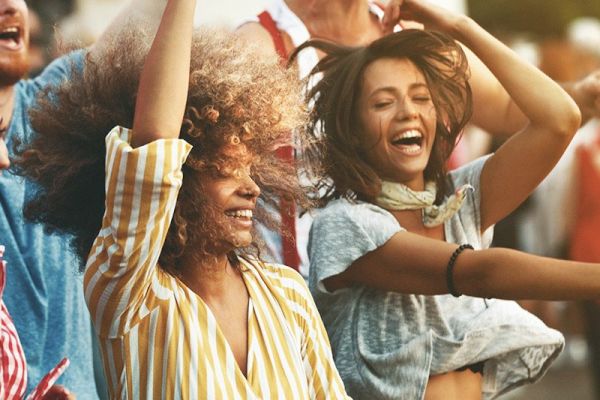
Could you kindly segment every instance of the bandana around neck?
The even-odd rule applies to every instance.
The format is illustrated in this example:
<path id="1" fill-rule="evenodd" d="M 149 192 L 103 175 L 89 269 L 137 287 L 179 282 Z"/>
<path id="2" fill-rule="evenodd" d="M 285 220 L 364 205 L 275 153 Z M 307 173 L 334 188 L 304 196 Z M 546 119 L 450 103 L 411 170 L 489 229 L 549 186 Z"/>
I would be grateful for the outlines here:
<path id="1" fill-rule="evenodd" d="M 426 227 L 434 227 L 442 224 L 449 219 L 459 210 L 463 203 L 468 191 L 475 190 L 471 185 L 466 184 L 458 188 L 455 193 L 446 199 L 440 206 L 434 205 L 437 192 L 436 184 L 433 182 L 427 182 L 424 191 L 414 191 L 403 184 L 386 181 L 382 181 L 382 187 L 381 192 L 374 202 L 383 208 L 396 211 L 403 210 L 412 210 L 421 209 L 423 216 L 423 222 Z"/>

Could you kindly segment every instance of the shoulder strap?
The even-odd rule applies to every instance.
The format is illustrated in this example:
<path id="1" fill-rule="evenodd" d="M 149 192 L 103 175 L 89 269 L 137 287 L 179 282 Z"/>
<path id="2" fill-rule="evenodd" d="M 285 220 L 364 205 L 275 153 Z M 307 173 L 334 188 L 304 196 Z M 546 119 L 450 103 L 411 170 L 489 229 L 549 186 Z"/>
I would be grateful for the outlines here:
<path id="1" fill-rule="evenodd" d="M 288 56 L 283 39 L 282 35 L 277 27 L 275 22 L 272 17 L 268 11 L 264 11 L 258 15 L 259 22 L 268 32 L 272 38 L 274 45 L 276 51 L 280 58 L 282 64 L 287 62 Z"/>
<path id="2" fill-rule="evenodd" d="M 296 270 L 299 270 L 300 260 L 296 245 L 296 212 L 295 203 L 280 198 L 279 210 L 280 212 L 282 233 L 282 259 L 284 264 Z M 259 23 L 268 31 L 272 38 L 276 51 L 280 58 L 280 63 L 285 67 L 287 63 L 288 57 L 282 35 L 272 17 L 268 11 L 264 11 L 258 15 Z M 294 163 L 294 151 L 292 146 L 284 146 L 277 149 L 277 154 L 280 159 L 292 164 Z"/>

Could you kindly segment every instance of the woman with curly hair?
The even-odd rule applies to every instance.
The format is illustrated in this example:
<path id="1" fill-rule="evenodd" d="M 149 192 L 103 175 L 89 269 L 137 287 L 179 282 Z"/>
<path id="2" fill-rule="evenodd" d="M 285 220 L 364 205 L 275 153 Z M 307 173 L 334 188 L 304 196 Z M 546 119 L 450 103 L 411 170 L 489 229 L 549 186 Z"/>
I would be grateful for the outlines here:
<path id="1" fill-rule="evenodd" d="M 191 35 L 195 0 L 169 0 L 153 43 L 147 53 L 147 37 L 134 31 L 120 37 L 100 60 L 87 57 L 82 75 L 52 91 L 33 113 L 35 127 L 42 133 L 21 155 L 20 169 L 40 182 L 39 196 L 28 211 L 53 228 L 73 232 L 80 255 L 89 253 L 84 279 L 85 295 L 100 342 L 111 398 L 233 398 L 346 398 L 344 387 L 334 366 L 325 330 L 303 279 L 290 268 L 262 263 L 251 245 L 254 214 L 260 194 L 268 204 L 270 194 L 302 200 L 292 167 L 280 164 L 274 154 L 277 147 L 289 140 L 289 131 L 305 119 L 297 81 L 274 62 L 265 62 L 241 48 L 234 39 L 214 33 Z M 102 183 L 104 152 L 106 156 L 105 195 Z M 106 151 L 100 138 L 115 125 L 106 138 Z"/>
<path id="2" fill-rule="evenodd" d="M 403 16 L 445 33 L 407 30 L 380 39 L 365 47 L 348 48 L 317 40 L 299 47 L 311 46 L 326 54 L 312 73 L 324 74 L 308 95 L 315 102 L 308 130 L 322 132 L 323 137 L 308 153 L 319 182 L 324 206 L 312 225 L 309 249 L 311 263 L 309 284 L 331 339 L 335 361 L 350 396 L 361 399 L 471 399 L 494 398 L 518 386 L 538 380 L 565 345 L 563 337 L 512 301 L 494 299 L 578 299 L 600 297 L 600 264 L 561 261 L 504 249 L 489 249 L 494 224 L 518 206 L 556 163 L 579 126 L 580 114 L 572 99 L 554 82 L 521 59 L 466 16 L 457 15 L 420 0 L 405 0 L 400 8 Z M 484 157 L 448 174 L 444 165 L 471 113 L 472 104 L 465 53 L 451 37 L 464 43 L 488 66 L 529 119 L 528 125 L 491 156 Z"/>

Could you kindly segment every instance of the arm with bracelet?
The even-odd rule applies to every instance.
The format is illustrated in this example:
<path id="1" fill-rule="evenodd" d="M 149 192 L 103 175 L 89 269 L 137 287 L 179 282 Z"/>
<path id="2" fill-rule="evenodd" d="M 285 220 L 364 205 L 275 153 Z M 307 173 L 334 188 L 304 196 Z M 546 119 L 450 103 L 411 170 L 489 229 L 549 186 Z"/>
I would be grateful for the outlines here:
<path id="1" fill-rule="evenodd" d="M 518 306 L 516 299 L 568 300 L 600 297 L 600 265 L 544 258 L 508 249 L 490 248 L 494 225 L 521 204 L 558 161 L 580 124 L 581 115 L 574 101 L 558 84 L 522 60 L 470 18 L 447 11 L 423 1 L 399 1 L 402 17 L 424 24 L 426 31 L 406 30 L 384 37 L 363 48 L 348 48 L 317 39 L 300 46 L 295 54 L 310 46 L 327 54 L 313 71 L 324 75 L 308 93 L 314 105 L 308 131 L 319 128 L 324 138 L 316 137 L 307 153 L 325 206 L 315 219 L 309 242 L 311 290 L 329 333 L 337 364 L 351 397 L 394 396 L 398 398 L 488 399 L 540 378 L 565 344 L 561 335 Z M 458 42 L 468 47 L 500 82 L 527 119 L 527 124 L 496 152 L 448 173 L 444 165 L 471 116 L 477 99 L 469 84 L 469 59 Z"/>

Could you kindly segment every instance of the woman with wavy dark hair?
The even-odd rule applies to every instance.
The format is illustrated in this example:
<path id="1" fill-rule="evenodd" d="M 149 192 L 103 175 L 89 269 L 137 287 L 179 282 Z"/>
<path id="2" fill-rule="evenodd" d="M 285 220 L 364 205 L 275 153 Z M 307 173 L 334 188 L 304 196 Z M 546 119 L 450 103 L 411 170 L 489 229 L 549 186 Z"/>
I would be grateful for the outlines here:
<path id="1" fill-rule="evenodd" d="M 317 132 L 312 149 L 308 153 L 312 174 L 318 178 L 323 208 L 315 217 L 309 243 L 311 289 L 331 339 L 335 361 L 350 396 L 361 399 L 490 399 L 521 385 L 539 380 L 563 347 L 563 336 L 511 301 L 497 299 L 571 299 L 600 297 L 600 265 L 553 260 L 506 249 L 489 249 L 494 224 L 519 205 L 557 162 L 579 125 L 581 115 L 574 102 L 557 84 L 521 59 L 466 16 L 457 15 L 420 0 L 405 0 L 400 7 L 401 15 L 440 32 L 407 30 L 384 37 L 365 47 L 350 48 L 313 40 L 298 49 L 311 46 L 326 54 L 312 73 L 324 75 L 308 93 L 314 106 L 307 130 Z M 493 154 L 448 173 L 444 165 L 472 111 L 466 55 L 453 39 L 463 42 L 489 67 L 530 121 L 527 126 Z"/>
<path id="2" fill-rule="evenodd" d="M 289 132 L 305 119 L 298 83 L 291 73 L 242 49 L 233 38 L 213 32 L 191 35 L 195 0 L 169 0 L 153 43 L 148 51 L 149 36 L 133 30 L 110 45 L 103 59 L 86 58 L 82 74 L 52 90 L 33 112 L 35 128 L 43 134 L 21 152 L 20 170 L 40 182 L 39 196 L 27 211 L 52 228 L 73 232 L 80 255 L 88 254 L 84 281 L 85 295 L 100 342 L 111 398 L 236 398 L 346 398 L 345 390 L 334 365 L 325 331 L 303 279 L 289 267 L 262 263 L 252 249 L 254 212 L 262 192 L 266 204 L 271 194 L 301 201 L 303 195 L 291 166 L 281 165 L 274 154 L 277 147 L 289 141 Z"/>

